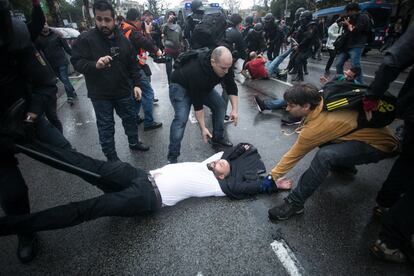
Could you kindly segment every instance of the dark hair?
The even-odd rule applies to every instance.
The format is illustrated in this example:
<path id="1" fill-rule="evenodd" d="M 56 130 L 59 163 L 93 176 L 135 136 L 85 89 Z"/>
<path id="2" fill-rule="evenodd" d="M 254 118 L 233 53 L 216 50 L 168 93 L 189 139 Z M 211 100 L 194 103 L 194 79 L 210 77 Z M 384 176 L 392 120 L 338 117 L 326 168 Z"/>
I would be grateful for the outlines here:
<path id="1" fill-rule="evenodd" d="M 350 11 L 360 11 L 360 7 L 358 3 L 353 2 L 348 4 L 347 4 L 345 8 L 345 9 L 347 12 Z"/>
<path id="2" fill-rule="evenodd" d="M 286 102 L 301 105 L 299 106 L 303 106 L 306 104 L 310 104 L 310 109 L 312 110 L 316 108 L 319 104 L 322 98 L 320 92 L 319 92 L 317 87 L 311 84 L 296 84 L 289 88 L 288 88 L 284 94 L 284 98 Z"/>
<path id="3" fill-rule="evenodd" d="M 361 67 L 353 67 L 349 69 L 351 70 L 349 71 L 351 71 L 355 74 L 356 74 L 357 77 L 361 72 Z"/>
<path id="4" fill-rule="evenodd" d="M 149 10 L 145 10 L 143 13 L 144 16 L 153 16 L 153 13 Z"/>
<path id="5" fill-rule="evenodd" d="M 111 17 L 114 18 L 115 16 L 115 12 L 112 6 L 109 2 L 103 0 L 99 0 L 93 4 L 93 12 L 95 16 L 96 14 L 96 10 L 103 11 L 111 10 Z"/>
<path id="6" fill-rule="evenodd" d="M 126 14 L 126 20 L 133 21 L 138 20 L 136 19 L 140 20 L 141 19 L 141 15 L 139 11 L 137 9 L 131 8 L 133 9 L 129 9 Z"/>
<path id="7" fill-rule="evenodd" d="M 230 18 L 230 21 L 234 24 L 232 25 L 236 26 L 241 23 L 243 19 L 242 18 L 239 14 L 232 14 Z"/>

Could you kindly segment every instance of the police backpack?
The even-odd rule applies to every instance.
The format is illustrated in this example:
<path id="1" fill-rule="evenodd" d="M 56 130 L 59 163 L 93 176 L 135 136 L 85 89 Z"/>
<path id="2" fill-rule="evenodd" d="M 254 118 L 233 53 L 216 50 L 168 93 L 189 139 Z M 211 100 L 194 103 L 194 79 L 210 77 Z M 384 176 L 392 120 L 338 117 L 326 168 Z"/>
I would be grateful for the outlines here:
<path id="1" fill-rule="evenodd" d="M 363 99 L 365 96 L 368 89 L 368 86 L 345 81 L 332 81 L 324 85 L 320 91 L 324 102 L 324 110 L 330 112 L 338 110 L 349 109 L 358 111 L 358 129 L 363 128 L 380 128 L 388 125 L 393 122 L 396 116 L 396 108 L 397 100 L 394 96 L 387 92 L 378 99 L 378 109 L 372 112 L 372 119 L 368 121 L 363 108 Z"/>
<path id="2" fill-rule="evenodd" d="M 191 39 L 192 48 L 196 49 L 204 47 L 213 48 L 217 46 L 224 35 L 227 28 L 227 22 L 226 18 L 224 14 L 220 12 L 217 13 L 207 14 L 206 13 L 200 23 L 196 25 L 192 34 Z"/>

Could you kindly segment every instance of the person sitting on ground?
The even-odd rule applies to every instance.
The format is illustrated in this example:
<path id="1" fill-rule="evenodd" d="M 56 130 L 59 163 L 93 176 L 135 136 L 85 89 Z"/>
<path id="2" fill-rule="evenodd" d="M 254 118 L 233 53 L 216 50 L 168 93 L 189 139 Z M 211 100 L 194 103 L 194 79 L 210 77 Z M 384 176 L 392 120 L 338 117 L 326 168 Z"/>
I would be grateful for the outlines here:
<path id="1" fill-rule="evenodd" d="M 302 128 L 295 143 L 270 172 L 264 181 L 273 183 L 290 171 L 304 156 L 315 148 L 320 147 L 308 168 L 302 175 L 297 185 L 285 199 L 282 204 L 270 209 L 268 213 L 270 219 L 277 220 L 284 220 L 304 212 L 304 203 L 317 189 L 327 176 L 329 172 L 333 170 L 346 173 L 356 173 L 355 165 L 374 163 L 394 155 L 399 151 L 399 142 L 387 127 L 379 128 L 364 128 L 358 129 L 357 117 L 359 111 L 349 110 L 340 110 L 332 112 L 323 111 L 324 104 L 321 94 L 316 87 L 310 84 L 299 84 L 291 87 L 285 92 L 284 97 L 287 103 L 287 109 L 293 116 L 304 117 Z"/>
<path id="2" fill-rule="evenodd" d="M 330 80 L 328 78 L 326 75 L 321 76 L 320 80 L 321 84 L 326 84 L 327 82 L 334 81 L 344 81 L 351 82 L 355 84 L 360 84 L 356 78 L 360 73 L 361 72 L 361 68 L 359 67 L 353 67 L 346 70 L 345 69 L 344 74 L 337 75 Z"/>
<path id="3" fill-rule="evenodd" d="M 254 98 L 255 103 L 259 112 L 263 112 L 265 110 L 275 110 L 283 108 L 287 107 L 286 106 L 286 101 L 283 99 L 273 99 L 265 101 L 260 98 L 257 94 Z M 361 69 L 358 67 L 354 67 L 356 68 L 351 68 L 345 71 L 343 75 L 338 75 L 329 80 L 328 80 L 325 75 L 320 78 L 320 82 L 324 85 L 329 82 L 341 81 L 345 81 L 352 82 L 356 84 L 360 84 L 359 83 L 356 79 L 356 77 Z"/>
<path id="4" fill-rule="evenodd" d="M 128 217 L 148 214 L 158 210 L 164 206 L 172 206 L 185 199 L 192 197 L 227 196 L 236 199 L 243 199 L 261 193 L 273 193 L 281 189 L 291 189 L 291 180 L 280 180 L 275 183 L 260 183 L 259 174 L 265 172 L 265 167 L 260 155 L 253 145 L 246 143 L 241 143 L 236 146 L 215 154 L 202 162 L 188 162 L 172 164 L 147 172 L 122 161 L 106 162 L 97 160 L 82 154 L 74 150 L 63 149 L 39 143 L 37 150 L 71 166 L 66 171 L 74 173 L 103 191 L 103 195 L 81 201 L 55 207 L 34 213 L 21 215 L 11 215 L 0 217 L 0 236 L 57 229 L 73 226 L 102 217 L 111 216 L 117 216 Z M 73 166 L 81 168 L 74 171 Z"/>
<path id="5" fill-rule="evenodd" d="M 247 70 L 249 74 L 253 80 L 258 79 L 267 79 L 273 76 L 279 76 L 281 77 L 286 76 L 286 72 L 279 70 L 279 66 L 290 53 L 291 53 L 292 49 L 289 49 L 282 54 L 278 56 L 272 61 L 268 61 L 264 56 L 260 55 L 253 51 L 249 55 L 250 60 L 245 64 L 243 70 Z M 242 75 L 246 76 L 245 74 Z"/>

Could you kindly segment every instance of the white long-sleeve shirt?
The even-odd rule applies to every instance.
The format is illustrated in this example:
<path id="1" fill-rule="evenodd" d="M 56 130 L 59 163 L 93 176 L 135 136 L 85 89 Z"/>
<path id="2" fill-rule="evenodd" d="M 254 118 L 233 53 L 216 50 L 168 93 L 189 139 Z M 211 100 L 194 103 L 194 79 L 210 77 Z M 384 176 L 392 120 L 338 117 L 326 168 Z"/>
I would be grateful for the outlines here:
<path id="1" fill-rule="evenodd" d="M 220 185 L 213 172 L 207 169 L 207 163 L 218 160 L 222 157 L 223 152 L 219 152 L 202 162 L 187 162 L 172 164 L 170 164 L 158 169 L 150 171 L 151 176 L 153 177 L 161 195 L 163 205 L 172 206 L 181 201 L 188 198 L 193 197 L 226 196 L 220 188 Z"/>

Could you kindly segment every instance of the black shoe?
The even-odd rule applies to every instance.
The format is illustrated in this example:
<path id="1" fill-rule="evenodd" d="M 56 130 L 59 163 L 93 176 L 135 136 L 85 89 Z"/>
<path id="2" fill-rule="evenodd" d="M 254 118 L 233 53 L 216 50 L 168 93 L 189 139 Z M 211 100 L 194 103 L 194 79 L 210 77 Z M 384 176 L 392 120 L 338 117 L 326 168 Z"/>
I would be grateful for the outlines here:
<path id="1" fill-rule="evenodd" d="M 297 73 L 297 71 L 293 70 L 292 70 L 287 73 L 290 75 L 298 74 Z"/>
<path id="2" fill-rule="evenodd" d="M 254 101 L 258 110 L 260 113 L 267 109 L 265 105 L 264 101 L 257 96 L 254 96 Z"/>
<path id="3" fill-rule="evenodd" d="M 153 101 L 153 103 L 157 103 L 159 100 L 160 99 L 154 98 Z"/>
<path id="4" fill-rule="evenodd" d="M 214 147 L 215 146 L 232 147 L 233 145 L 229 140 L 224 137 L 220 139 L 211 138 L 213 139 L 211 139 L 211 143 Z"/>
<path id="5" fill-rule="evenodd" d="M 153 121 L 155 122 L 151 123 L 152 124 L 148 126 L 144 126 L 144 131 L 147 131 L 156 129 L 162 127 L 162 123 L 161 122 L 157 122 Z"/>
<path id="6" fill-rule="evenodd" d="M 283 116 L 281 120 L 282 124 L 289 126 L 299 124 L 301 123 L 302 118 L 291 116 L 293 115 L 287 114 Z"/>
<path id="7" fill-rule="evenodd" d="M 18 243 L 17 256 L 19 260 L 23 263 L 27 263 L 30 262 L 36 257 L 37 253 L 37 238 L 36 234 L 30 234 L 28 235 L 19 235 L 18 238 Z"/>
<path id="8" fill-rule="evenodd" d="M 150 148 L 150 147 L 146 145 L 141 142 L 136 143 L 138 144 L 129 144 L 129 148 L 132 150 L 144 151 L 148 151 Z"/>
<path id="9" fill-rule="evenodd" d="M 309 73 L 306 69 L 304 72 L 305 75 L 309 75 Z"/>
<path id="10" fill-rule="evenodd" d="M 72 97 L 68 97 L 67 99 L 67 103 L 71 105 L 72 107 L 74 104 L 74 98 Z"/>
<path id="11" fill-rule="evenodd" d="M 284 203 L 278 206 L 272 208 L 268 210 L 268 215 L 271 220 L 286 220 L 293 216 L 301 214 L 304 212 L 304 206 L 295 203 L 288 198 L 284 198 Z"/>
<path id="12" fill-rule="evenodd" d="M 144 119 L 142 117 L 138 116 L 137 121 L 137 125 L 139 125 L 144 122 Z"/>

